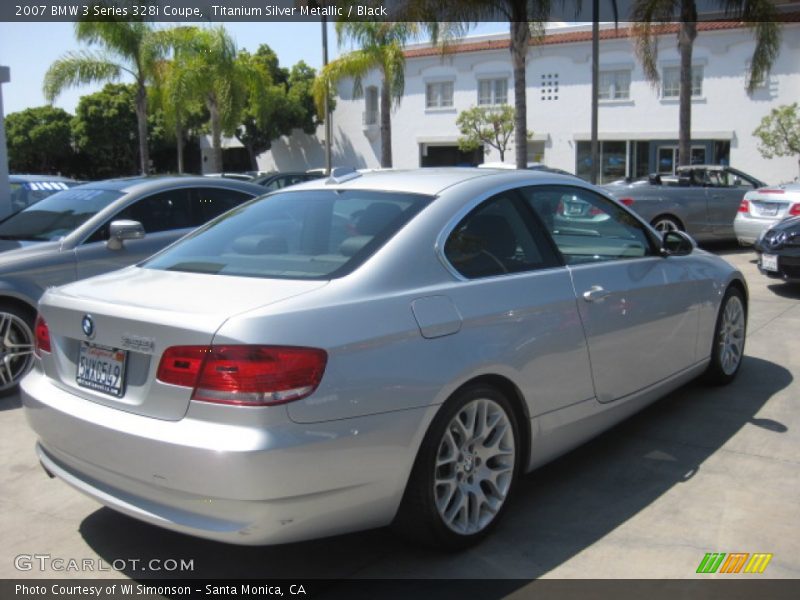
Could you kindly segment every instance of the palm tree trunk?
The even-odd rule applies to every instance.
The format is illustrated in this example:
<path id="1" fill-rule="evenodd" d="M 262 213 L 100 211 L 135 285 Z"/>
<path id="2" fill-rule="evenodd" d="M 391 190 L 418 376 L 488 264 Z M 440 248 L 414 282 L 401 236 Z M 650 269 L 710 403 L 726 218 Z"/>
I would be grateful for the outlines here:
<path id="1" fill-rule="evenodd" d="M 693 0 L 683 0 L 682 5 L 678 45 L 680 56 L 679 121 L 679 153 L 678 162 L 679 166 L 691 165 L 691 107 L 692 85 L 692 64 L 693 44 L 697 34 L 696 20 L 697 16 Z"/>
<path id="2" fill-rule="evenodd" d="M 381 141 L 381 167 L 391 169 L 392 165 L 391 114 L 390 116 L 391 100 L 388 76 L 384 68 L 381 90 L 380 101 L 380 119 Z"/>
<path id="3" fill-rule="evenodd" d="M 257 158 L 254 146 L 251 144 L 245 144 L 245 147 L 248 153 L 250 164 L 250 168 L 254 171 L 259 171 L 258 167 Z"/>
<path id="4" fill-rule="evenodd" d="M 135 110 L 137 118 L 139 145 L 140 169 L 142 175 L 147 175 L 149 171 L 149 156 L 147 136 L 147 93 L 144 84 L 140 83 L 137 87 L 135 102 Z"/>
<path id="5" fill-rule="evenodd" d="M 219 108 L 215 100 L 209 99 L 207 106 L 209 111 L 212 137 L 212 172 L 219 173 L 223 171 L 222 149 L 221 144 L 222 130 Z"/>
<path id="6" fill-rule="evenodd" d="M 184 141 L 183 128 L 178 119 L 175 126 L 175 131 L 177 147 L 177 172 L 182 175 L 184 171 Z"/>
<path id="7" fill-rule="evenodd" d="M 511 48 L 513 63 L 515 122 L 515 137 L 516 169 L 527 169 L 527 114 L 526 91 L 526 60 L 530 37 L 530 27 L 527 21 L 527 16 L 523 15 L 524 20 L 516 20 L 511 22 Z"/>

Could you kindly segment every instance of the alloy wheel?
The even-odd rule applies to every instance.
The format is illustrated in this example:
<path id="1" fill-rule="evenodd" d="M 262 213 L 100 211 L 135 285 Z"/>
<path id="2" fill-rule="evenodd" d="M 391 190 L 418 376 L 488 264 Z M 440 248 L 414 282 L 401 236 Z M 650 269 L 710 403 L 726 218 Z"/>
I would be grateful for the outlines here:
<path id="1" fill-rule="evenodd" d="M 736 371 L 742 359 L 745 334 L 745 313 L 743 305 L 738 296 L 732 295 L 728 299 L 723 310 L 721 326 L 719 331 L 718 344 L 719 360 L 721 368 L 726 375 L 731 375 Z"/>
<path id="2" fill-rule="evenodd" d="M 0 312 L 0 393 L 9 390 L 18 384 L 21 378 L 28 372 L 33 362 L 33 335 L 30 326 L 18 315 L 7 312 Z"/>
<path id="3" fill-rule="evenodd" d="M 475 534 L 486 528 L 494 519 L 506 500 L 513 480 L 516 457 L 514 430 L 509 416 L 503 407 L 492 399 L 480 398 L 467 403 L 456 413 L 447 426 L 438 447 L 436 456 L 434 480 L 434 497 L 437 510 L 444 524 L 451 530 L 462 535 Z"/>

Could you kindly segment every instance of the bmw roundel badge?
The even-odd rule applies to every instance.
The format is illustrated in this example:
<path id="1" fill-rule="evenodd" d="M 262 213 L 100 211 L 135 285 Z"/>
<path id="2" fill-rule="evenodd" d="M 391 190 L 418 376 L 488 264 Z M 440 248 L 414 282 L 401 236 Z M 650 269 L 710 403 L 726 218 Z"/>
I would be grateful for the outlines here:
<path id="1" fill-rule="evenodd" d="M 85 314 L 82 320 L 82 329 L 84 333 L 87 337 L 92 338 L 95 332 L 94 327 L 94 323 L 92 318 L 89 314 Z"/>

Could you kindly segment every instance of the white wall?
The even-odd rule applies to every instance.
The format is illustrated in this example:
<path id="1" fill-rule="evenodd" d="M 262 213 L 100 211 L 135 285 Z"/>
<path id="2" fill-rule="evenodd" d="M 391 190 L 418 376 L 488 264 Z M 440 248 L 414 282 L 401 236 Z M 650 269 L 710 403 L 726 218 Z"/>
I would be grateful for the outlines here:
<path id="1" fill-rule="evenodd" d="M 698 33 L 694 51 L 695 62 L 704 65 L 703 97 L 692 102 L 692 130 L 694 139 L 731 139 L 730 164 L 772 184 L 793 179 L 798 175 L 797 157 L 763 159 L 751 134 L 771 108 L 800 99 L 800 24 L 784 25 L 780 55 L 770 74 L 768 86 L 750 95 L 745 90 L 745 71 L 754 46 L 749 30 L 739 29 Z M 395 168 L 417 168 L 420 164 L 420 143 L 455 144 L 458 134 L 455 122 L 458 112 L 477 104 L 477 79 L 483 75 L 507 76 L 509 81 L 508 99 L 513 103 L 513 79 L 508 49 L 429 57 L 411 58 L 407 60 L 405 97 L 392 112 L 392 148 Z M 530 49 L 527 71 L 528 126 L 538 140 L 545 141 L 545 161 L 549 166 L 576 171 L 576 141 L 588 139 L 590 128 L 590 42 L 538 46 Z M 664 99 L 646 80 L 635 57 L 630 39 L 601 41 L 601 67 L 632 67 L 630 101 L 602 103 L 599 112 L 600 139 L 678 139 L 678 100 Z M 333 117 L 334 143 L 334 166 L 379 167 L 380 135 L 377 126 L 363 127 L 364 98 L 353 98 L 351 81 L 341 83 Z M 322 147 L 322 128 L 316 137 L 300 133 L 283 139 L 258 159 L 261 168 L 304 169 L 322 165 L 324 159 Z M 446 78 L 454 79 L 454 108 L 442 110 L 425 110 L 425 83 Z M 660 39 L 659 65 L 677 65 L 678 57 L 676 35 L 668 34 Z M 559 73 L 559 100 L 542 101 L 540 91 L 541 75 L 548 73 Z M 364 87 L 381 84 L 375 72 L 363 81 Z M 505 162 L 514 162 L 513 138 Z M 486 162 L 500 160 L 496 150 L 485 157 Z"/>
<path id="2" fill-rule="evenodd" d="M 2 96 L 2 84 L 10 81 L 10 69 L 4 66 L 0 66 L 0 218 L 1 218 L 11 213 L 11 203 L 7 153 L 7 145 L 4 127 L 4 114 Z"/>

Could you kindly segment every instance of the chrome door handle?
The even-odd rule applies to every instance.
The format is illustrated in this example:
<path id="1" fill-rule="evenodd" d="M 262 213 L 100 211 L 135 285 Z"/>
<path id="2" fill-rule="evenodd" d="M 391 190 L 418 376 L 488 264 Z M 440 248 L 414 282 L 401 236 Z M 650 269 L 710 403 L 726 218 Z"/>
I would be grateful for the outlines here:
<path id="1" fill-rule="evenodd" d="M 595 285 L 597 286 L 592 286 L 589 290 L 584 292 L 583 295 L 584 300 L 588 302 L 598 302 L 602 301 L 612 293 L 606 290 L 603 287 Z"/>

